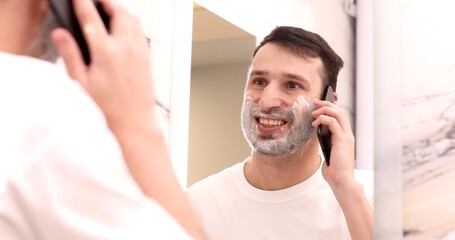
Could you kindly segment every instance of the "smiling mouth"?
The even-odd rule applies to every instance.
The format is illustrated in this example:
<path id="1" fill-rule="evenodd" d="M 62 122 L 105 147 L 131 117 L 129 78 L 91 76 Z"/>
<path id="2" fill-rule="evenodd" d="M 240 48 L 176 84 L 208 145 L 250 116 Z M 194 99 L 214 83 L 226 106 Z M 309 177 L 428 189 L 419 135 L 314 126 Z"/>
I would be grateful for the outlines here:
<path id="1" fill-rule="evenodd" d="M 287 122 L 287 121 L 279 119 L 269 119 L 261 117 L 257 117 L 256 120 L 258 122 L 262 125 L 268 127 L 276 127 L 285 125 Z"/>

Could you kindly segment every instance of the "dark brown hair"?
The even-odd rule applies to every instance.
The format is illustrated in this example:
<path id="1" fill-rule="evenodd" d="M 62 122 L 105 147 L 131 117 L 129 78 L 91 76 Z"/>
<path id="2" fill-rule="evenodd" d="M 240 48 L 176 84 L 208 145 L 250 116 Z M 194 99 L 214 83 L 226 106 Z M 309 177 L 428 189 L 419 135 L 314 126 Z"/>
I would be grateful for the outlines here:
<path id="1" fill-rule="evenodd" d="M 337 79 L 338 74 L 343 65 L 343 61 L 322 37 L 312 32 L 296 27 L 281 26 L 276 28 L 267 36 L 263 40 L 256 48 L 253 53 L 253 58 L 262 46 L 268 43 L 273 43 L 291 52 L 303 57 L 320 57 L 323 63 L 322 80 L 323 89 L 329 85 L 336 91 Z"/>

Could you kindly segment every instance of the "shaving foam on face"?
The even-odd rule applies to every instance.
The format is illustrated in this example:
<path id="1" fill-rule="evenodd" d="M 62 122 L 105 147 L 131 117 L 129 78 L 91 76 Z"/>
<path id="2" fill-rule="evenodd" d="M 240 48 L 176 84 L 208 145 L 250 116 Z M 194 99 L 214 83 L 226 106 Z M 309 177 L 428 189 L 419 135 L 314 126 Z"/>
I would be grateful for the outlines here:
<path id="1" fill-rule="evenodd" d="M 253 97 L 250 95 L 246 94 L 244 97 L 244 101 L 246 102 L 249 101 L 247 102 L 252 102 L 253 101 Z"/>
<path id="2" fill-rule="evenodd" d="M 291 108 L 295 116 L 301 116 L 306 112 L 310 111 L 310 109 L 311 109 L 309 100 L 308 100 L 302 95 L 300 95 L 294 102 L 293 106 Z M 311 105 L 315 106 L 312 104 L 311 104 Z"/>
<path id="3" fill-rule="evenodd" d="M 273 109 L 266 112 L 261 110 L 257 103 L 254 102 L 250 96 L 246 95 L 242 108 L 242 117 L 241 115 L 243 133 L 249 144 L 254 150 L 265 155 L 276 156 L 286 155 L 291 153 L 304 144 L 310 139 L 314 129 L 311 125 L 313 118 L 311 113 L 314 108 L 314 104 L 309 100 L 303 96 L 299 96 L 293 104 L 292 106 L 282 109 Z M 270 135 L 265 135 L 258 130 L 256 116 L 286 119 L 286 124 L 279 127 L 279 131 Z"/>

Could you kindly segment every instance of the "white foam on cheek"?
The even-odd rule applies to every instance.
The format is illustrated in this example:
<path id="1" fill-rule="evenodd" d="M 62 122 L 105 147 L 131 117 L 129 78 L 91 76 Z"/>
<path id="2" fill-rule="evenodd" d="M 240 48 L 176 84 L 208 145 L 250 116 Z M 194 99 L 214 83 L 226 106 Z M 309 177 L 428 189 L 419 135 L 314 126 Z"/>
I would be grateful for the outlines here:
<path id="1" fill-rule="evenodd" d="M 307 113 L 310 109 L 310 104 L 309 102 L 304 96 L 300 95 L 296 100 L 291 108 L 293 112 L 296 117 L 302 117 L 304 113 Z"/>
<path id="2" fill-rule="evenodd" d="M 244 98 L 244 102 L 252 102 L 253 101 L 253 97 L 250 95 L 245 95 Z"/>

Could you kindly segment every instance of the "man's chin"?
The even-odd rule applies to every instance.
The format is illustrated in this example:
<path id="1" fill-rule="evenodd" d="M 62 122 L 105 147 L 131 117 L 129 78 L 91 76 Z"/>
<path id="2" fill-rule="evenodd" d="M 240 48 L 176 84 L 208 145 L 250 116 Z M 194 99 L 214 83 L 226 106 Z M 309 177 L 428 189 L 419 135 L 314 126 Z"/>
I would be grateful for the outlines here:
<path id="1" fill-rule="evenodd" d="M 257 152 L 263 155 L 270 156 L 280 156 L 285 155 L 289 152 L 289 148 L 282 142 L 271 137 L 271 139 L 267 139 L 261 138 L 261 140 L 256 141 L 253 145 L 253 149 Z"/>
<path id="2" fill-rule="evenodd" d="M 259 133 L 257 136 L 258 141 L 264 143 L 266 143 L 268 141 L 284 141 L 284 137 L 279 134 L 275 133 L 277 134 L 263 133 Z"/>

